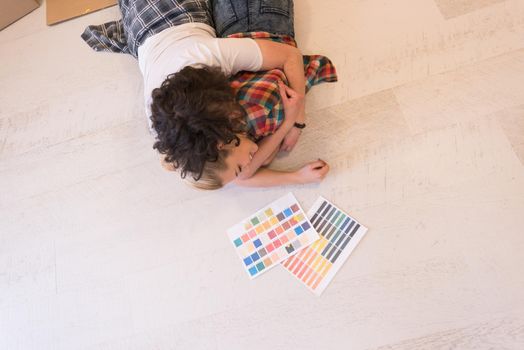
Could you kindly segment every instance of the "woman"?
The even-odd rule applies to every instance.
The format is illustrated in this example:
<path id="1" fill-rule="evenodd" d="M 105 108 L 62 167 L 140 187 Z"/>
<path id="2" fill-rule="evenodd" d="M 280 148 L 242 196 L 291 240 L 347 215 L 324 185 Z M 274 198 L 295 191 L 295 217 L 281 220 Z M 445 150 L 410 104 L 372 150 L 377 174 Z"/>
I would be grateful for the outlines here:
<path id="1" fill-rule="evenodd" d="M 271 161 L 282 143 L 287 151 L 295 145 L 305 121 L 304 95 L 306 86 L 302 56 L 296 47 L 269 40 L 245 38 L 217 38 L 212 23 L 210 3 L 205 0 L 161 0 L 153 3 L 143 0 L 134 1 L 120 0 L 119 4 L 123 20 L 99 27 L 88 27 L 82 37 L 95 49 L 129 53 L 138 58 L 140 69 L 143 75 L 146 110 L 157 138 L 154 148 L 165 155 L 164 162 L 180 171 L 181 175 L 197 187 L 210 189 L 219 188 L 230 181 L 245 186 L 265 186 L 320 181 L 330 169 L 323 161 L 312 162 L 296 172 L 279 172 L 262 168 Z M 277 68 L 284 72 L 290 87 L 279 84 L 286 118 L 274 133 L 264 138 L 257 144 L 248 136 L 243 112 L 236 101 L 226 78 L 241 71 L 264 71 Z M 242 26 L 255 24 L 254 17 L 257 8 L 260 26 L 280 22 L 289 35 L 293 34 L 292 22 L 293 6 L 292 1 L 217 1 L 212 4 L 218 26 L 222 35 L 230 31 L 264 31 L 269 28 Z M 234 13 L 234 21 L 225 17 L 223 13 Z M 277 15 L 288 20 L 277 19 Z"/>

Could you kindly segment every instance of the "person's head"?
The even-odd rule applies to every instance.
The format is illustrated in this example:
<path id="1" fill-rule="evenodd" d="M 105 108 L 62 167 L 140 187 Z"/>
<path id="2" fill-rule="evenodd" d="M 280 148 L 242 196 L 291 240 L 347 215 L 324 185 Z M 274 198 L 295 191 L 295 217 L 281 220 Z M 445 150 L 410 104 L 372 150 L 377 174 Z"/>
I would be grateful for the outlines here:
<path id="1" fill-rule="evenodd" d="M 237 178 L 242 177 L 242 174 L 248 169 L 254 153 L 258 150 L 258 146 L 244 134 L 237 134 L 238 139 L 228 144 L 224 144 L 220 143 L 218 146 L 219 150 L 219 159 L 216 161 L 207 161 L 204 166 L 201 176 L 198 180 L 191 176 L 186 176 L 184 179 L 187 183 L 196 188 L 208 190 L 218 189 Z"/>
<path id="2" fill-rule="evenodd" d="M 235 173 L 239 168 L 247 165 L 257 148 L 256 144 L 246 137 L 246 124 L 243 110 L 236 102 L 227 78 L 219 69 L 206 67 L 202 68 L 186 67 L 179 72 L 169 75 L 159 88 L 153 90 L 152 95 L 151 114 L 152 125 L 158 136 L 153 148 L 165 155 L 165 161 L 172 164 L 180 173 L 182 178 L 197 188 L 208 189 L 216 189 L 231 181 Z"/>

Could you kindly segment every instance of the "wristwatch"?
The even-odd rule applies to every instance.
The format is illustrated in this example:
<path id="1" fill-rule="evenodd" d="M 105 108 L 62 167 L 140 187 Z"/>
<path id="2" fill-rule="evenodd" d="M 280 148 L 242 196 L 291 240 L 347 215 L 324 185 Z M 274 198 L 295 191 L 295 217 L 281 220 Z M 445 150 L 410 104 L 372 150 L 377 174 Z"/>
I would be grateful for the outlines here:
<path id="1" fill-rule="evenodd" d="M 306 125 L 305 123 L 299 123 L 295 122 L 294 124 L 294 128 L 295 127 L 299 129 L 303 129 L 307 126 Z"/>

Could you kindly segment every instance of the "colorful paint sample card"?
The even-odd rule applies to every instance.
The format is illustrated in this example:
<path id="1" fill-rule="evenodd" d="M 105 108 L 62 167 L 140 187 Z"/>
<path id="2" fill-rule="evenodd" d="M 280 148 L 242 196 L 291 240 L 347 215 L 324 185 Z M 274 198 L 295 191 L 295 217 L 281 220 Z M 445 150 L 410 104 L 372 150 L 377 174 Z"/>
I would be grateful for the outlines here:
<path id="1" fill-rule="evenodd" d="M 292 193 L 289 194 L 275 201 L 229 229 L 227 233 L 236 250 L 249 277 L 253 278 L 275 266 L 280 262 L 318 240 L 319 236 Z"/>
<path id="2" fill-rule="evenodd" d="M 319 296 L 322 293 L 353 250 L 367 231 L 367 228 L 362 225 L 324 198 L 320 197 L 314 204 L 308 213 L 313 227 L 320 233 L 321 238 L 311 245 L 297 254 L 285 260 L 282 264 L 286 269 L 303 283 L 312 291 Z"/>

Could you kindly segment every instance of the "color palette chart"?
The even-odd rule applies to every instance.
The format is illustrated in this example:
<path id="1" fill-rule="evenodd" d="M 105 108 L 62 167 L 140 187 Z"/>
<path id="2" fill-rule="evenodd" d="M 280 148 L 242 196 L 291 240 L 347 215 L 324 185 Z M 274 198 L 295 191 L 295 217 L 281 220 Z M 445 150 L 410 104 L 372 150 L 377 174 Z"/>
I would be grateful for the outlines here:
<path id="1" fill-rule="evenodd" d="M 358 243 L 367 231 L 367 228 L 363 226 L 354 219 L 324 198 L 320 197 L 314 204 L 308 213 L 313 226 L 322 237 L 310 246 L 284 261 L 282 264 L 286 269 L 303 283 L 312 291 L 319 296 L 322 293 Z"/>
<path id="2" fill-rule="evenodd" d="M 249 277 L 254 278 L 262 273 L 279 264 L 280 262 L 318 240 L 319 236 L 292 193 L 289 193 L 227 230 L 228 237 L 233 244 Z"/>

